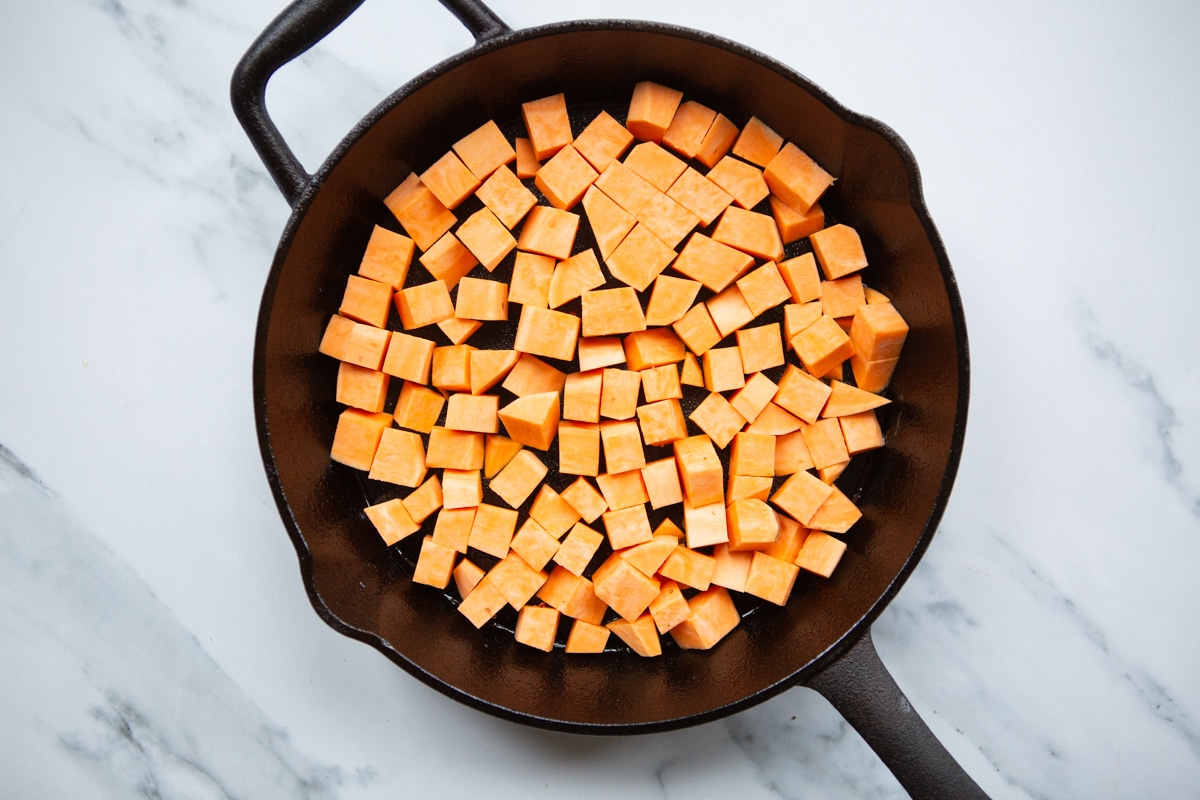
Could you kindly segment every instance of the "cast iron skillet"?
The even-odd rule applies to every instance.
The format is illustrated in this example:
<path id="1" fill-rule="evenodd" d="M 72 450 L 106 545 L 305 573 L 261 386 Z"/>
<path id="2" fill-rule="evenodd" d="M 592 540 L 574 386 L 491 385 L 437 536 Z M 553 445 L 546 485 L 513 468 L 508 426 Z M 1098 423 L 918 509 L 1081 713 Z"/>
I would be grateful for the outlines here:
<path id="1" fill-rule="evenodd" d="M 313 176 L 305 171 L 265 111 L 265 87 L 272 73 L 332 31 L 362 0 L 301 0 L 288 7 L 254 43 L 234 72 L 232 99 L 238 118 L 293 210 L 268 276 L 259 316 L 254 364 L 254 398 L 261 452 L 278 507 L 297 551 L 304 581 L 315 610 L 333 629 L 374 646 L 411 674 L 457 700 L 509 720 L 561 731 L 598 734 L 657 732 L 704 722 L 747 708 L 797 684 L 824 694 L 865 738 L 915 797 L 984 796 L 917 716 L 876 655 L 868 628 L 910 574 L 934 535 L 959 464 L 967 411 L 968 355 L 964 315 L 947 256 L 923 202 L 915 159 L 899 137 L 884 125 L 849 111 L 796 72 L 761 54 L 714 35 L 662 24 L 624 21 L 585 21 L 513 31 L 477 0 L 441 0 L 476 37 L 476 45 L 405 84 L 356 125 Z M 519 103 L 564 90 L 572 109 L 608 109 L 621 120 L 635 81 L 653 79 L 723 112 L 740 125 L 755 114 L 838 177 L 823 203 L 830 217 L 852 224 L 862 235 L 870 262 L 870 284 L 891 297 L 912 328 L 889 392 L 894 402 L 883 420 L 888 443 L 839 482 L 865 513 L 846 538 L 849 549 L 831 581 L 802 576 L 787 607 L 747 607 L 744 622 L 711 652 L 688 652 L 669 646 L 663 658 L 643 659 L 625 651 L 570 658 L 517 645 L 501 623 L 474 630 L 441 592 L 411 583 L 411 565 L 403 550 L 384 551 L 361 510 L 377 491 L 352 471 L 331 463 L 328 455 L 337 413 L 333 361 L 316 353 L 320 337 L 375 223 L 398 227 L 380 200 L 412 170 L 422 171 L 459 138 L 493 117 L 512 135 L 520 131 Z"/>

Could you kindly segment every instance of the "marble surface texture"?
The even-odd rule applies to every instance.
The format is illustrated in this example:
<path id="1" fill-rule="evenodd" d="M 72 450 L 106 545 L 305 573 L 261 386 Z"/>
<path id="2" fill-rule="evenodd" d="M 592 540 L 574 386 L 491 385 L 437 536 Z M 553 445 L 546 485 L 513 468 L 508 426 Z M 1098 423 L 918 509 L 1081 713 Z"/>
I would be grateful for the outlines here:
<path id="1" fill-rule="evenodd" d="M 818 694 L 797 688 L 722 721 L 663 735 L 594 739 L 523 728 L 464 707 L 414 680 L 372 649 L 332 632 L 312 611 L 262 469 L 251 406 L 251 354 L 262 283 L 289 211 L 233 117 L 227 87 L 235 61 L 280 8 L 273 0 L 51 0 L 6 4 L 0 16 L 0 144 L 7 159 L 0 185 L 0 779 L 9 798 L 175 798 L 590 797 L 897 798 L 903 790 L 859 737 Z M 720 33 L 790 64 L 852 109 L 887 122 L 909 143 L 921 166 L 925 195 L 959 278 L 970 333 L 973 389 L 965 454 L 943 524 L 919 567 L 873 628 L 877 648 L 912 703 L 959 761 L 994 798 L 1200 798 L 1200 361 L 1200 280 L 1192 228 L 1200 214 L 1200 5 L 1186 2 L 835 3 L 495 1 L 492 6 L 514 29 L 574 17 L 652 18 Z M 267 95 L 276 120 L 306 166 L 314 170 L 354 123 L 397 85 L 472 43 L 468 34 L 434 0 L 370 0 L 340 30 L 278 74 Z"/>

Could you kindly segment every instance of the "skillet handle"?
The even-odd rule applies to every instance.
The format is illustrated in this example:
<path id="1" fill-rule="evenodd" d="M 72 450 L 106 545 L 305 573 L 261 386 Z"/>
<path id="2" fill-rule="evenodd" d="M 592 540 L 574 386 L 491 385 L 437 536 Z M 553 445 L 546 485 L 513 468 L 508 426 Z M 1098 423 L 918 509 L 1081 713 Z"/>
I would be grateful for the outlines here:
<path id="1" fill-rule="evenodd" d="M 954 759 L 917 714 L 878 656 L 869 632 L 804 684 L 823 695 L 862 736 L 913 798 L 944 800 L 988 799 L 985 793 Z"/>
<path id="2" fill-rule="evenodd" d="M 274 19 L 252 44 L 235 68 L 231 84 L 231 99 L 236 116 L 289 205 L 295 206 L 312 179 L 286 142 L 266 110 L 265 95 L 268 81 L 277 70 L 305 52 L 335 29 L 361 5 L 364 0 L 296 0 Z M 480 43 L 512 31 L 481 0 L 440 0 Z"/>

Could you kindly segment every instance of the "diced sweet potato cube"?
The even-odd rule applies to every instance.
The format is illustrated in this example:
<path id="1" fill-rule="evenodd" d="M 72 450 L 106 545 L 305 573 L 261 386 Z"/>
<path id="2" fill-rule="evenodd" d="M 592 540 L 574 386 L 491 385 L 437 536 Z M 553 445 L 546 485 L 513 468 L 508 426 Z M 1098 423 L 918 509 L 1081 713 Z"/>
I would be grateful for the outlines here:
<path id="1" fill-rule="evenodd" d="M 472 350 L 469 354 L 469 373 L 471 394 L 480 395 L 492 388 L 509 374 L 517 362 L 519 357 L 515 350 Z"/>
<path id="2" fill-rule="evenodd" d="M 639 406 L 637 410 L 638 422 L 642 438 L 647 446 L 662 446 L 687 436 L 687 424 L 678 399 L 667 399 Z"/>
<path id="3" fill-rule="evenodd" d="M 652 531 L 648 519 L 644 503 L 605 512 L 602 517 L 610 545 L 615 551 L 650 541 L 652 537 Z M 636 469 L 632 474 L 639 475 Z"/>
<path id="4" fill-rule="evenodd" d="M 416 489 L 403 499 L 402 503 L 415 523 L 420 524 L 443 507 L 443 496 L 440 482 L 436 474 L 431 476 Z"/>
<path id="5" fill-rule="evenodd" d="M 444 155 L 420 175 L 421 181 L 447 209 L 452 210 L 473 193 L 480 185 L 480 181 L 463 163 L 452 150 Z"/>
<path id="6" fill-rule="evenodd" d="M 798 431 L 803 427 L 804 423 L 799 419 L 772 402 L 767 405 L 752 424 L 745 429 L 749 432 L 762 433 L 779 436 Z"/>
<path id="7" fill-rule="evenodd" d="M 452 548 L 461 553 L 466 553 L 477 508 L 449 509 L 444 508 L 438 512 L 433 533 L 433 539 L 439 543 Z"/>
<path id="8" fill-rule="evenodd" d="M 449 585 L 457 556 L 457 551 L 434 542 L 430 536 L 426 536 L 423 540 L 415 567 L 412 579 L 414 583 L 429 585 L 443 590 Z"/>
<path id="9" fill-rule="evenodd" d="M 519 443 L 515 442 L 508 438 L 497 434 L 488 434 L 485 439 L 484 463 L 483 467 L 484 477 L 490 480 L 498 474 L 516 455 L 524 447 Z"/>
<path id="10" fill-rule="evenodd" d="M 582 199 L 583 206 L 602 258 L 607 260 L 636 223 L 636 218 L 595 186 L 589 186 Z"/>
<path id="11" fill-rule="evenodd" d="M 698 281 L 676 278 L 661 274 L 656 277 L 650 299 L 645 312 L 646 326 L 661 326 L 670 325 L 682 318 L 694 301 L 701 285 Z"/>
<path id="12" fill-rule="evenodd" d="M 666 399 L 681 399 L 683 395 L 679 379 L 679 369 L 673 364 L 668 364 L 657 367 L 649 368 L 640 372 L 642 392 L 647 403 L 651 403 Z"/>
<path id="13" fill-rule="evenodd" d="M 764 374 L 760 372 L 750 375 L 747 379 L 744 387 L 736 391 L 730 399 L 730 403 L 739 414 L 748 422 L 753 423 L 775 396 L 779 387 Z"/>
<path id="14" fill-rule="evenodd" d="M 833 380 L 830 385 L 831 391 L 821 414 L 822 417 L 836 417 L 847 416 L 878 408 L 891 402 L 889 399 L 875 393 L 866 391 L 837 380 Z"/>
<path id="15" fill-rule="evenodd" d="M 807 472 L 798 472 L 787 479 L 771 498 L 770 502 L 801 524 L 805 526 L 819 508 L 832 493 L 833 488 Z"/>
<path id="16" fill-rule="evenodd" d="M 731 156 L 725 156 L 707 173 L 707 178 L 732 197 L 734 203 L 744 209 L 752 209 L 768 197 L 770 191 L 759 168 Z"/>
<path id="17" fill-rule="evenodd" d="M 636 216 L 648 200 L 658 191 L 654 185 L 618 161 L 613 161 L 600 175 L 595 182 L 594 186 L 629 214 Z"/>
<path id="18" fill-rule="evenodd" d="M 615 553 L 596 569 L 593 578 L 594 593 L 626 621 L 636 620 L 646 609 L 651 601 L 656 597 L 660 589 L 659 581 L 642 573 Z"/>
<path id="19" fill-rule="evenodd" d="M 592 371 L 572 373 L 566 376 L 563 392 L 562 419 L 586 422 L 599 422 L 600 416 L 603 370 L 590 370 Z"/>
<path id="20" fill-rule="evenodd" d="M 573 137 L 564 94 L 560 93 L 522 104 L 522 115 L 535 156 L 540 161 L 544 161 L 572 141 Z"/>
<path id="21" fill-rule="evenodd" d="M 560 566 L 556 566 L 543 586 L 538 593 L 538 597 L 551 606 L 558 609 L 563 615 L 595 624 L 599 624 L 607 611 L 607 606 L 595 596 L 592 583 L 588 579 L 575 575 Z"/>
<path id="22" fill-rule="evenodd" d="M 506 605 L 506 601 L 503 595 L 485 578 L 481 579 L 459 605 L 458 609 L 476 628 L 480 628 L 494 617 L 496 613 Z"/>
<path id="23" fill-rule="evenodd" d="M 709 588 L 715 567 L 715 561 L 713 557 L 678 544 L 659 569 L 660 574 L 681 584 L 703 591 Z"/>
<path id="24" fill-rule="evenodd" d="M 338 310 L 341 315 L 359 322 L 379 328 L 386 328 L 391 306 L 393 287 L 389 284 L 356 275 L 349 275 L 341 304 Z"/>
<path id="25" fill-rule="evenodd" d="M 661 85 L 650 81 L 636 83 L 630 103 L 625 127 L 639 140 L 659 142 L 668 128 L 682 100 L 682 92 Z"/>
<path id="26" fill-rule="evenodd" d="M 833 484 L 844 471 L 850 462 L 847 460 L 817 470 L 818 477 L 824 482 L 828 484 Z"/>
<path id="27" fill-rule="evenodd" d="M 394 294 L 394 300 L 400 315 L 402 324 L 405 330 L 412 330 L 442 321 L 454 316 L 454 309 L 446 282 L 440 280 L 435 281 L 406 288 Z"/>
<path id="28" fill-rule="evenodd" d="M 582 296 L 582 333 L 584 337 L 593 337 L 642 331 L 646 329 L 646 323 L 641 304 L 634 290 L 628 286 L 611 289 L 602 289 L 584 292 Z"/>
<path id="29" fill-rule="evenodd" d="M 784 308 L 783 334 L 787 349 L 791 350 L 791 341 L 802 331 L 822 316 L 821 302 L 817 301 L 803 304 L 788 303 Z"/>
<path id="30" fill-rule="evenodd" d="M 798 211 L 774 195 L 770 195 L 769 200 L 770 208 L 784 244 L 792 243 L 824 228 L 825 218 L 824 212 L 819 202 L 815 203 L 805 212 Z"/>
<path id="31" fill-rule="evenodd" d="M 604 652 L 611 632 L 607 627 L 578 619 L 573 621 L 567 640 L 565 648 L 565 653 L 596 654 Z"/>
<path id="32" fill-rule="evenodd" d="M 650 541 L 644 542 L 619 551 L 619 556 L 647 576 L 654 577 L 662 565 L 678 545 L 678 540 L 675 536 L 668 534 L 659 534 L 652 536 Z"/>
<path id="33" fill-rule="evenodd" d="M 728 541 L 728 529 L 724 502 L 717 502 L 694 507 L 685 496 L 683 505 L 685 534 L 688 547 L 695 549 Z"/>
<path id="34" fill-rule="evenodd" d="M 502 385 L 504 389 L 520 397 L 536 394 L 561 391 L 565 384 L 566 373 L 527 353 L 523 353 L 509 372 Z"/>
<path id="35" fill-rule="evenodd" d="M 751 374 L 783 365 L 785 360 L 779 323 L 770 323 L 766 325 L 738 330 L 736 334 L 743 372 Z"/>
<path id="36" fill-rule="evenodd" d="M 565 420 L 559 423 L 558 434 L 559 456 L 559 472 L 566 475 L 595 476 L 599 473 L 600 440 L 600 429 L 597 423 L 570 421 Z"/>
<path id="37" fill-rule="evenodd" d="M 683 539 L 685 535 L 684 531 L 678 527 L 676 523 L 668 517 L 664 519 L 654 531 L 654 536 L 663 535 L 668 535 L 672 536 L 678 540 Z"/>
<path id="38" fill-rule="evenodd" d="M 502 166 L 514 161 L 516 156 L 515 151 L 494 120 L 490 120 L 455 143 L 453 149 L 460 159 L 478 180 L 484 181 Z"/>
<path id="39" fill-rule="evenodd" d="M 795 560 L 795 564 L 802 569 L 829 578 L 846 550 L 846 543 L 821 531 L 813 530 L 805 539 Z"/>
<path id="40" fill-rule="evenodd" d="M 800 569 L 796 565 L 761 552 L 754 552 L 745 587 L 747 593 L 781 606 L 786 604 Z"/>
<path id="41" fill-rule="evenodd" d="M 735 591 L 744 592 L 750 566 L 753 556 L 753 552 L 731 552 L 729 544 L 718 544 L 713 548 L 714 568 L 710 585 L 722 587 Z"/>
<path id="42" fill-rule="evenodd" d="M 501 166 L 485 180 L 482 186 L 477 190 L 476 195 L 480 200 L 508 230 L 512 230 L 538 202 L 536 196 L 528 190 L 516 175 L 507 166 Z"/>
<path id="43" fill-rule="evenodd" d="M 775 475 L 790 475 L 805 470 L 815 468 L 801 429 L 796 431 L 776 437 L 775 462 Z"/>
<path id="44" fill-rule="evenodd" d="M 887 386 L 898 363 L 898 359 L 890 359 L 871 361 L 865 361 L 855 354 L 849 359 L 856 383 L 860 388 L 875 392 L 881 391 Z"/>
<path id="45" fill-rule="evenodd" d="M 426 452 L 426 466 L 432 468 L 467 470 L 477 470 L 482 468 L 484 451 L 484 434 L 480 433 L 458 431 L 435 425 L 430 432 Z"/>
<path id="46" fill-rule="evenodd" d="M 906 339 L 909 327 L 897 310 L 889 302 L 880 304 L 870 304 L 857 310 L 849 332 L 856 356 L 864 362 L 874 362 L 898 359 Z M 871 391 L 878 391 L 865 386 L 859 380 L 858 387 Z"/>
<path id="47" fill-rule="evenodd" d="M 404 380 L 422 384 L 428 383 L 435 345 L 432 341 L 400 332 L 393 332 L 381 368 L 382 372 Z"/>
<path id="48" fill-rule="evenodd" d="M 470 353 L 475 349 L 469 345 L 453 345 L 449 346 L 435 347 L 431 367 L 431 382 L 434 387 L 449 392 L 469 392 L 471 387 L 470 380 Z"/>
<path id="49" fill-rule="evenodd" d="M 359 266 L 358 275 L 385 283 L 397 291 L 404 286 L 415 249 L 415 242 L 407 236 L 376 225 L 373 229 Z"/>
<path id="50" fill-rule="evenodd" d="M 726 588 L 715 586 L 689 599 L 688 603 L 692 613 L 688 619 L 671 630 L 670 634 L 680 647 L 686 649 L 710 649 L 736 627 L 740 621 L 740 617 Z"/>
<path id="51" fill-rule="evenodd" d="M 364 508 L 364 512 L 375 528 L 386 545 L 391 546 L 420 529 L 420 524 L 413 519 L 399 498 Z"/>
<path id="52" fill-rule="evenodd" d="M 836 224 L 810 235 L 814 253 L 826 279 L 832 281 L 867 267 L 867 260 L 860 237 L 856 230 L 845 224 Z"/>
<path id="53" fill-rule="evenodd" d="M 436 323 L 438 327 L 453 344 L 458 345 L 464 344 L 482 325 L 482 321 L 452 317 Z"/>
<path id="54" fill-rule="evenodd" d="M 394 412 L 395 423 L 401 427 L 428 434 L 436 423 L 446 399 L 439 393 L 417 383 L 404 381 Z"/>
<path id="55" fill-rule="evenodd" d="M 676 246 L 699 224 L 700 220 L 698 216 L 664 193 L 658 192 L 650 198 L 637 214 L 637 221 L 642 224 L 663 242 L 672 248 Z"/>
<path id="56" fill-rule="evenodd" d="M 560 417 L 559 397 L 558 392 L 546 392 L 520 397 L 499 410 L 498 417 L 503 423 L 509 437 L 514 441 L 539 450 L 548 450 L 557 434 Z"/>
<path id="57" fill-rule="evenodd" d="M 614 510 L 624 509 L 637 505 L 644 505 L 649 499 L 642 479 L 640 470 L 634 470 L 622 473 L 605 473 L 597 476 L 597 484 L 609 509 Z"/>
<path id="58" fill-rule="evenodd" d="M 832 391 L 829 386 L 790 364 L 781 378 L 778 391 L 774 399 L 775 403 L 809 424 L 816 421 L 825 405 Z"/>
<path id="59" fill-rule="evenodd" d="M 548 298 L 549 308 L 557 308 L 591 290 L 604 285 L 605 279 L 593 250 L 589 248 L 562 261 L 555 266 L 552 274 Z"/>
<path id="60" fill-rule="evenodd" d="M 453 579 L 460 598 L 465 598 L 485 576 L 484 570 L 466 558 L 462 558 L 452 572 Z"/>
<path id="61" fill-rule="evenodd" d="M 706 135 L 716 116 L 715 111 L 695 101 L 688 100 L 681 103 L 677 108 L 668 127 L 662 137 L 662 143 L 689 159 L 694 158 L 700 149 Z"/>
<path id="62" fill-rule="evenodd" d="M 775 458 L 776 437 L 766 434 L 739 432 L 733 438 L 730 460 L 730 474 L 761 476 L 775 476 L 774 464 Z"/>
<path id="63" fill-rule="evenodd" d="M 691 610 L 677 583 L 670 580 L 663 580 L 661 584 L 660 592 L 650 604 L 648 610 L 660 634 L 664 634 L 686 620 L 691 616 Z"/>
<path id="64" fill-rule="evenodd" d="M 804 439 L 815 467 L 820 469 L 849 460 L 850 455 L 847 450 L 840 426 L 836 418 L 823 418 L 802 429 Z"/>
<path id="65" fill-rule="evenodd" d="M 554 645 L 560 613 L 555 609 L 549 607 L 535 606 L 524 606 L 519 611 L 518 618 L 514 631 L 516 641 L 542 651 L 551 652 Z"/>
<path id="66" fill-rule="evenodd" d="M 348 407 L 339 416 L 331 449 L 331 458 L 336 462 L 364 471 L 370 469 L 385 430 L 390 428 L 392 420 L 390 415 L 382 413 L 374 413 Z"/>
<path id="67" fill-rule="evenodd" d="M 786 515 L 776 515 L 780 525 L 780 532 L 775 542 L 760 552 L 794 564 L 804 541 L 810 531 Z"/>
<path id="68" fill-rule="evenodd" d="M 581 577 L 603 540 L 602 535 L 581 522 L 576 522 L 562 541 L 553 558 L 554 562 L 565 569 Z"/>
<path id="69" fill-rule="evenodd" d="M 581 518 L 578 512 L 568 503 L 549 485 L 543 483 L 529 510 L 530 517 L 537 521 L 551 536 L 560 537 L 574 526 Z"/>
<path id="70" fill-rule="evenodd" d="M 676 251 L 657 236 L 644 224 L 638 222 L 616 247 L 605 261 L 611 275 L 639 292 L 644 291 L 653 281 L 676 257 Z"/>
<path id="71" fill-rule="evenodd" d="M 519 137 L 514 140 L 514 148 L 516 155 L 514 171 L 517 177 L 521 179 L 533 178 L 540 167 L 540 163 L 529 139 L 524 137 Z"/>
<path id="72" fill-rule="evenodd" d="M 641 385 L 640 373 L 614 368 L 605 368 L 602 372 L 602 382 L 599 412 L 601 416 L 611 419 L 633 419 L 637 410 L 637 402 Z"/>
<path id="73" fill-rule="evenodd" d="M 742 417 L 721 394 L 712 391 L 696 408 L 689 417 L 712 441 L 719 448 L 725 448 L 746 423 Z"/>
<path id="74" fill-rule="evenodd" d="M 510 551 L 487 573 L 487 578 L 500 592 L 514 609 L 520 610 L 547 581 L 547 575 L 529 565 L 519 554 Z"/>
<path id="75" fill-rule="evenodd" d="M 688 437 L 673 442 L 674 452 L 685 494 L 685 498 L 691 505 L 699 507 L 714 503 L 721 503 L 723 509 L 723 470 L 711 440 L 706 434 Z"/>
<path id="76" fill-rule="evenodd" d="M 579 154 L 572 145 L 568 144 L 563 147 L 540 168 L 535 177 L 535 184 L 551 205 L 559 209 L 568 210 L 577 204 L 587 190 L 597 178 L 598 174 L 583 156 Z"/>
<path id="77" fill-rule="evenodd" d="M 623 345 L 627 363 L 630 369 L 638 372 L 648 369 L 682 361 L 686 352 L 684 343 L 671 330 L 664 328 L 655 328 L 631 333 L 625 337 Z"/>
<path id="78" fill-rule="evenodd" d="M 787 302 L 791 297 L 790 291 L 783 279 L 778 267 L 772 260 L 739 279 L 736 284 L 755 318 L 770 309 Z"/>
<path id="79" fill-rule="evenodd" d="M 727 508 L 727 520 L 730 551 L 762 550 L 776 541 L 780 528 L 777 515 L 762 499 L 741 499 L 731 503 Z"/>
<path id="80" fill-rule="evenodd" d="M 834 178 L 802 150 L 789 141 L 781 149 L 764 170 L 764 178 L 773 193 L 786 203 L 801 212 L 807 211 L 833 182 Z"/>
<path id="81" fill-rule="evenodd" d="M 339 360 L 369 369 L 380 370 L 391 335 L 390 331 L 354 321 L 342 316 L 334 314 L 330 319 L 319 346 L 319 352 Z"/>
<path id="82" fill-rule="evenodd" d="M 859 307 L 866 304 L 865 295 L 860 274 L 853 274 L 839 279 L 822 281 L 820 286 L 822 313 L 832 318 L 841 318 L 853 316 Z"/>
<path id="83" fill-rule="evenodd" d="M 874 410 L 868 410 L 859 413 L 841 416 L 839 420 L 847 449 L 851 456 L 872 449 L 882 447 L 884 443 L 882 432 Z"/>
<path id="84" fill-rule="evenodd" d="M 527 518 L 512 540 L 510 546 L 511 552 L 518 554 L 533 570 L 542 570 L 551 560 L 560 547 L 560 541 L 548 533 L 533 519 Z"/>
<path id="85" fill-rule="evenodd" d="M 547 308 L 550 284 L 556 262 L 553 257 L 518 251 L 515 257 L 514 268 L 508 295 L 510 302 Z"/>
<path id="86" fill-rule="evenodd" d="M 384 429 L 368 474 L 368 478 L 408 487 L 418 487 L 424 479 L 426 471 L 424 447 L 420 436 L 414 432 L 389 427 Z"/>
<path id="87" fill-rule="evenodd" d="M 601 172 L 615 160 L 623 156 L 634 140 L 633 134 L 603 109 L 583 130 L 573 142 L 573 146 L 589 163 L 596 171 Z"/>
<path id="88" fill-rule="evenodd" d="M 580 319 L 572 314 L 526 305 L 522 309 L 515 340 L 514 349 L 520 352 L 568 361 L 574 359 Z"/>
<path id="89" fill-rule="evenodd" d="M 580 514 L 583 521 L 590 525 L 605 511 L 609 508 L 600 492 L 581 476 L 561 493 L 561 497 L 566 501 Z"/>
<path id="90" fill-rule="evenodd" d="M 695 157 L 701 164 L 710 169 L 726 156 L 732 147 L 739 133 L 739 129 L 727 118 L 722 114 L 718 113 L 706 134 Z"/>
<path id="91" fill-rule="evenodd" d="M 584 337 L 579 340 L 578 347 L 579 371 L 590 371 L 601 368 L 625 363 L 626 358 L 621 339 L 617 337 L 602 337 L 590 338 Z"/>
<path id="92" fill-rule="evenodd" d="M 607 472 L 621 472 L 642 468 L 646 464 L 638 423 L 632 420 L 605 420 L 600 425 L 600 434 L 603 447 Z"/>
<path id="93" fill-rule="evenodd" d="M 661 192 L 665 192 L 686 169 L 685 163 L 654 142 L 644 142 L 635 146 L 622 163 L 630 170 L 642 177 Z"/>
<path id="94" fill-rule="evenodd" d="M 699 218 L 699 224 L 703 227 L 708 227 L 733 200 L 732 196 L 715 183 L 694 169 L 688 167 L 667 190 L 667 196 Z"/>
<path id="95" fill-rule="evenodd" d="M 868 304 L 887 304 L 891 302 L 889 298 L 879 291 L 868 286 L 864 286 L 864 294 Z"/>
<path id="96" fill-rule="evenodd" d="M 671 266 L 676 271 L 690 278 L 700 281 L 706 287 L 718 293 L 754 267 L 754 258 L 747 253 L 697 232 L 690 237 Z"/>
<path id="97" fill-rule="evenodd" d="M 861 510 L 837 487 L 833 485 L 831 494 L 807 523 L 807 527 L 817 530 L 835 533 L 843 533 L 849 530 L 862 516 Z"/>
<path id="98" fill-rule="evenodd" d="M 427 251 L 446 233 L 457 223 L 457 218 L 434 194 L 413 175 L 415 182 L 410 192 L 405 192 L 403 200 L 384 200 L 389 208 L 420 250 Z"/>
<path id="99" fill-rule="evenodd" d="M 696 356 L 691 351 L 685 354 L 680 373 L 680 384 L 699 387 L 703 387 L 703 374 Z"/>
<path id="100" fill-rule="evenodd" d="M 476 509 L 468 542 L 468 546 L 503 560 L 508 554 L 518 515 L 517 511 L 481 502 Z"/>
<path id="101" fill-rule="evenodd" d="M 781 275 L 791 294 L 794 303 L 803 304 L 818 300 L 820 296 L 820 276 L 818 272 L 816 261 L 812 253 L 806 253 L 797 257 L 784 261 L 779 264 Z"/>
<path id="102" fill-rule="evenodd" d="M 792 347 L 808 371 L 815 376 L 822 376 L 847 359 L 854 352 L 851 340 L 832 318 L 822 315 L 819 319 L 803 330 L 792 339 Z"/>
<path id="103" fill-rule="evenodd" d="M 498 281 L 465 277 L 459 283 L 455 316 L 460 319 L 477 320 L 508 320 L 508 285 Z"/>
<path id="104" fill-rule="evenodd" d="M 550 256 L 560 260 L 568 258 L 572 252 L 579 222 L 579 214 L 547 206 L 536 205 L 526 215 L 517 244 L 519 250 Z"/>
<path id="105" fill-rule="evenodd" d="M 490 488 L 513 508 L 519 508 L 538 486 L 548 473 L 548 467 L 530 450 L 522 449 L 490 482 Z"/>
<path id="106" fill-rule="evenodd" d="M 736 284 L 726 288 L 709 299 L 706 303 L 709 313 L 721 337 L 725 337 L 752 321 L 755 317 L 742 295 Z M 782 358 L 782 347 L 779 354 Z"/>
<path id="107" fill-rule="evenodd" d="M 743 370 L 740 351 L 737 346 L 721 348 L 713 348 L 704 353 L 701 360 L 704 374 L 705 386 L 710 392 L 722 392 L 742 388 L 745 384 L 745 374 Z"/>
<path id="108" fill-rule="evenodd" d="M 457 234 L 460 241 L 489 272 L 494 271 L 507 255 L 515 249 L 517 242 L 508 229 L 491 210 L 485 207 L 477 211 L 467 218 L 458 229 Z"/>
<path id="109" fill-rule="evenodd" d="M 727 503 L 731 504 L 737 500 L 750 499 L 768 500 L 773 482 L 773 477 L 740 475 L 730 472 L 726 497 Z"/>
<path id="110" fill-rule="evenodd" d="M 467 470 L 443 469 L 442 474 L 443 500 L 443 507 L 449 509 L 469 508 L 478 506 L 482 500 L 481 471 L 476 469 Z"/>
<path id="111" fill-rule="evenodd" d="M 410 172 L 403 181 L 390 192 L 384 199 L 385 206 L 395 214 L 411 201 L 415 199 L 424 187 L 418 175 L 414 172 Z"/>
<path id="112" fill-rule="evenodd" d="M 341 362 L 338 369 L 335 398 L 338 403 L 377 413 L 383 411 L 389 386 L 389 377 L 386 373 L 357 366 L 348 362 Z"/>
<path id="113" fill-rule="evenodd" d="M 730 246 L 754 257 L 777 262 L 783 259 L 784 252 L 783 245 L 773 219 L 769 216 L 734 206 L 729 207 L 723 212 L 714 229 L 712 237 L 714 241 Z"/>
<path id="114" fill-rule="evenodd" d="M 733 154 L 750 162 L 765 167 L 774 158 L 783 145 L 784 138 L 756 117 L 751 117 L 742 130 L 732 149 Z"/>
<path id="115" fill-rule="evenodd" d="M 623 619 L 614 620 L 607 624 L 608 629 L 615 633 L 638 655 L 644 657 L 655 657 L 662 654 L 661 641 L 657 634 L 656 627 L 651 614 L 647 611 L 634 621 Z"/>

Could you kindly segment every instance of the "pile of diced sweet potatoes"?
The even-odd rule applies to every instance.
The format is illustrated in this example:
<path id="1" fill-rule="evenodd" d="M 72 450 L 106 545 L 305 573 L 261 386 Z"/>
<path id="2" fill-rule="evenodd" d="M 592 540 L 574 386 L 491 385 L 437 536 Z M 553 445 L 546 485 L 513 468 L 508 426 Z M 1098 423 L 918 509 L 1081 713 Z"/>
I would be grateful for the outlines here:
<path id="1" fill-rule="evenodd" d="M 634 88 L 624 121 L 601 111 L 576 135 L 561 93 L 522 106 L 526 136 L 510 141 L 493 121 L 468 134 L 421 174 L 412 173 L 384 200 L 403 232 L 376 226 L 319 348 L 339 361 L 336 400 L 343 405 L 332 444 L 332 459 L 396 489 L 364 510 L 387 546 L 428 528 L 411 579 L 443 590 L 454 584 L 465 620 L 480 628 L 507 605 L 516 610 L 515 639 L 548 652 L 561 640 L 567 653 L 603 652 L 613 632 L 639 655 L 659 655 L 665 634 L 682 648 L 711 648 L 740 622 L 730 591 L 785 605 L 801 569 L 828 578 L 847 546 L 841 539 L 862 514 L 834 482 L 854 455 L 883 446 L 878 409 L 909 329 L 888 298 L 863 285 L 867 257 L 857 231 L 843 223 L 827 226 L 819 200 L 835 177 L 757 118 L 736 123 L 667 87 L 643 81 Z M 511 349 L 477 349 L 470 338 L 485 325 L 514 327 Z"/>

